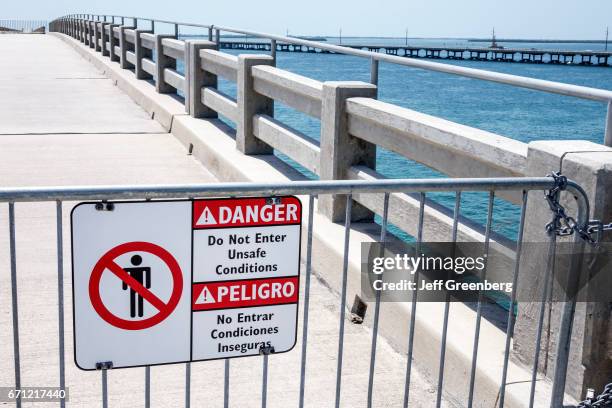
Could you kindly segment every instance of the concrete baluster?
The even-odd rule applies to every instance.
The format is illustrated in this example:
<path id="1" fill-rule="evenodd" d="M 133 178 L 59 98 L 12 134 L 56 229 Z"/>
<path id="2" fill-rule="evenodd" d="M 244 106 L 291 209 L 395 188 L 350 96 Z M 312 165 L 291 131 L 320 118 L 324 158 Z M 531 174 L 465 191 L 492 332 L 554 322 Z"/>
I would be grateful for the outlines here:
<path id="1" fill-rule="evenodd" d="M 101 24 L 101 43 L 102 41 L 101 48 L 102 52 L 101 50 L 103 56 L 109 56 L 109 50 L 107 47 L 107 43 L 109 40 L 109 35 L 106 30 L 109 28 L 110 24 L 109 24 L 105 22 Z"/>
<path id="2" fill-rule="evenodd" d="M 95 51 L 100 52 L 101 50 L 100 42 L 101 34 L 101 23 L 96 21 L 94 24 L 94 47 Z"/>
<path id="3" fill-rule="evenodd" d="M 172 38 L 176 37 L 172 35 L 166 35 L 159 34 L 155 35 L 156 53 L 156 91 L 159 93 L 174 93 L 175 89 L 170 85 L 165 82 L 164 75 L 165 68 L 176 69 L 176 60 L 164 54 L 163 49 L 163 39 Z"/>
<path id="4" fill-rule="evenodd" d="M 118 39 L 115 34 L 115 28 L 120 26 L 117 24 L 112 24 L 110 25 L 109 26 L 109 52 L 111 61 L 119 61 L 120 57 L 115 51 L 115 47 L 118 46 L 119 42 Z"/>
<path id="5" fill-rule="evenodd" d="M 118 28 L 120 29 L 119 38 L 120 53 L 119 57 L 120 65 L 122 69 L 126 69 L 130 68 L 130 64 L 126 57 L 126 52 L 132 50 L 133 45 L 127 41 L 126 36 L 125 30 L 134 28 L 127 26 L 123 25 Z"/>
<path id="6" fill-rule="evenodd" d="M 262 154 L 272 154 L 273 148 L 257 138 L 253 133 L 253 116 L 256 114 L 262 114 L 273 116 L 274 106 L 273 100 L 256 92 L 253 87 L 252 67 L 256 65 L 269 65 L 274 66 L 275 61 L 270 55 L 249 55 L 238 55 L 237 84 L 237 96 L 238 114 L 236 138 L 237 149 L 243 153 L 251 155 Z"/>
<path id="7" fill-rule="evenodd" d="M 564 175 L 576 182 L 587 192 L 591 206 L 591 218 L 609 222 L 612 218 L 612 148 L 586 141 L 537 141 L 529 143 L 526 176 L 543 176 L 561 167 Z M 546 264 L 547 251 L 536 251 L 531 249 L 535 243 L 546 243 L 549 239 L 545 227 L 553 215 L 547 203 L 536 192 L 532 192 L 525 218 L 524 249 L 520 264 L 518 291 L 518 310 L 513 338 L 514 355 L 529 365 L 533 363 L 537 325 L 541 304 L 537 301 L 543 292 L 545 272 L 541 266 Z M 566 393 L 581 400 L 587 388 L 602 389 L 612 376 L 612 359 L 606 356 L 612 355 L 612 344 L 605 341 L 612 316 L 608 303 L 589 298 L 577 303 L 574 320 L 567 377 Z M 545 319 L 544 332 L 550 334 L 543 337 L 538 367 L 550 377 L 553 373 L 556 355 L 561 313 L 563 309 L 563 302 L 547 302 L 545 316 L 551 316 Z M 561 194 L 561 203 L 572 216 L 576 214 L 575 200 L 567 194 Z M 560 277 L 567 275 L 568 262 L 559 262 L 555 263 L 554 275 Z M 566 238 L 558 237 L 557 242 L 573 241 L 574 236 Z M 558 255 L 563 251 L 558 247 Z"/>
<path id="8" fill-rule="evenodd" d="M 84 22 L 84 38 L 83 43 L 85 46 L 89 46 L 90 42 L 90 21 L 87 19 L 85 19 Z"/>
<path id="9" fill-rule="evenodd" d="M 147 49 L 142 44 L 141 33 L 151 33 L 151 30 L 145 30 L 137 29 L 134 30 L 135 34 L 135 46 L 134 44 L 136 60 L 135 67 L 135 74 L 137 79 L 150 79 L 152 76 L 142 69 L 142 58 L 151 58 L 152 54 L 151 50 Z"/>
<path id="10" fill-rule="evenodd" d="M 84 30 L 84 19 L 80 18 L 78 21 L 78 40 L 83 43 L 84 43 L 84 37 L 85 39 Z"/>
<path id="11" fill-rule="evenodd" d="M 88 23 L 89 31 L 89 47 L 91 48 L 95 48 L 95 26 L 96 22 L 94 20 L 90 20 Z"/>
<path id="12" fill-rule="evenodd" d="M 200 118 L 217 118 L 217 112 L 209 108 L 202 103 L 202 87 L 217 87 L 217 76 L 203 69 L 200 54 L 200 50 L 211 49 L 217 49 L 217 44 L 211 41 L 200 40 L 196 41 L 185 41 L 185 104 L 186 112 L 193 117 Z"/>
<path id="13" fill-rule="evenodd" d="M 371 168 L 375 168 L 376 158 L 376 146 L 351 136 L 348 131 L 348 119 L 345 108 L 347 99 L 354 97 L 376 97 L 377 86 L 363 82 L 325 82 L 323 86 L 322 107 L 321 111 L 320 180 L 339 180 L 346 179 L 348 170 L 354 165 L 364 165 Z M 345 220 L 346 201 L 344 197 L 328 195 L 324 195 L 319 198 L 319 211 L 335 223 Z M 373 216 L 371 212 L 355 202 L 352 206 L 352 216 L 354 220 L 369 219 Z"/>

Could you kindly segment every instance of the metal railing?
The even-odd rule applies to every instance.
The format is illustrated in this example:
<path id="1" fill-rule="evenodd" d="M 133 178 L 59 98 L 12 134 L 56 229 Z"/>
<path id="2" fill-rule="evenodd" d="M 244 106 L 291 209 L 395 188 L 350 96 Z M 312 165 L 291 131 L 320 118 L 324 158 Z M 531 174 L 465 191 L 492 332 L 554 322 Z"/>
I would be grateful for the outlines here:
<path id="1" fill-rule="evenodd" d="M 38 202 L 55 202 L 56 212 L 58 316 L 59 334 L 59 386 L 67 386 L 66 380 L 64 303 L 64 267 L 63 203 L 83 200 L 124 200 L 191 199 L 208 197 L 298 195 L 308 201 L 305 285 L 302 325 L 302 345 L 299 375 L 299 406 L 303 408 L 308 343 L 316 340 L 308 337 L 310 300 L 310 283 L 312 275 L 313 240 L 315 199 L 329 194 L 346 196 L 346 211 L 344 225 L 344 248 L 341 277 L 340 307 L 335 396 L 335 407 L 341 406 L 341 397 L 347 287 L 352 195 L 361 194 L 383 195 L 384 203 L 379 242 L 386 243 L 390 197 L 391 193 L 417 193 L 420 198 L 420 209 L 416 221 L 418 225 L 417 244 L 423 241 L 424 214 L 426 194 L 433 192 L 453 192 L 456 198 L 453 220 L 453 242 L 458 238 L 456 233 L 460 218 L 460 198 L 462 192 L 475 191 L 489 192 L 487 231 L 483 240 L 487 252 L 490 234 L 495 192 L 514 190 L 522 192 L 522 208 L 517 252 L 514 262 L 512 303 L 516 302 L 516 287 L 519 282 L 522 234 L 529 191 L 551 190 L 559 185 L 554 177 L 522 178 L 436 179 L 424 179 L 365 181 L 313 181 L 278 183 L 231 183 L 179 185 L 75 187 L 0 188 L 0 202 L 8 204 L 9 245 L 12 307 L 12 322 L 15 388 L 22 388 L 21 364 L 24 360 L 20 348 L 17 276 L 20 270 L 15 251 L 19 238 L 16 226 L 15 207 L 17 203 Z M 573 310 L 569 301 L 563 318 L 566 323 L 559 334 L 555 378 L 551 395 L 551 406 L 557 408 L 563 399 Z M 377 341 L 379 337 L 380 297 L 376 297 L 370 353 L 367 406 L 372 406 L 374 379 L 376 372 Z M 414 296 L 411 306 L 410 330 L 407 341 L 407 363 L 405 374 L 404 407 L 410 403 L 412 362 L 415 345 L 416 310 L 417 300 Z M 502 377 L 499 381 L 499 406 L 503 408 L 506 395 L 507 375 L 514 318 L 513 307 L 509 307 L 505 340 Z M 571 180 L 563 185 L 576 199 L 578 207 L 576 219 L 579 229 L 588 224 L 589 202 L 582 188 Z M 471 362 L 469 399 L 467 406 L 472 406 L 475 389 L 475 379 L 478 368 L 478 358 L 482 301 L 478 300 L 477 317 Z M 440 354 L 440 368 L 437 391 L 437 406 L 440 406 L 444 389 L 444 369 L 448 323 L 448 305 L 447 301 Z M 267 405 L 268 369 L 269 362 L 266 354 L 262 362 L 262 408 Z M 224 367 L 224 406 L 229 407 L 230 360 L 226 360 Z M 151 368 L 145 367 L 145 399 L 147 408 L 151 398 Z M 102 405 L 108 407 L 108 372 L 102 369 Z M 186 363 L 185 406 L 190 406 L 191 365 Z M 534 373 L 531 392 L 532 406 L 536 385 Z M 544 316 L 543 312 L 539 316 L 538 329 L 541 333 Z M 536 373 L 538 354 L 531 371 Z M 39 370 L 52 370 L 57 368 L 45 366 Z M 19 398 L 16 406 L 22 406 Z"/>
<path id="2" fill-rule="evenodd" d="M 598 101 L 607 104 L 607 112 L 605 120 L 605 131 L 602 143 L 607 146 L 612 146 L 612 91 L 539 79 L 447 64 L 391 55 L 381 54 L 376 52 L 349 48 L 343 46 L 249 30 L 223 26 L 180 22 L 157 19 L 130 16 L 110 15 L 72 14 L 63 18 L 84 19 L 125 24 L 127 19 L 137 28 L 139 21 L 148 22 L 153 32 L 156 23 L 173 25 L 175 33 L 178 37 L 180 26 L 207 29 L 209 40 L 219 42 L 222 32 L 245 35 L 270 41 L 272 55 L 275 56 L 278 43 L 301 45 L 340 54 L 354 56 L 369 59 L 371 64 L 370 71 L 370 82 L 378 85 L 379 63 L 381 62 L 455 75 L 513 86 L 588 100 Z"/>

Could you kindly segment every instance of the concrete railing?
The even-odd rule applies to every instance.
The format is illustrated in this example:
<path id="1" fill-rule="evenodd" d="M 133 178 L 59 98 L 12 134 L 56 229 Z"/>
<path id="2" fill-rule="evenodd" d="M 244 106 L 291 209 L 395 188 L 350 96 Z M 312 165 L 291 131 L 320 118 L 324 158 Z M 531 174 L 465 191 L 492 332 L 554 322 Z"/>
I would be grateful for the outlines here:
<path id="1" fill-rule="evenodd" d="M 221 26 L 180 22 L 129 16 L 80 14 L 67 16 L 54 22 L 58 28 L 63 27 L 63 32 L 72 32 L 76 31 L 75 25 L 72 21 L 93 21 L 113 24 L 120 21 L 123 26 L 128 19 L 135 28 L 142 21 L 146 22 L 154 32 L 156 23 L 174 26 L 174 36 L 178 38 L 180 27 L 203 29 L 208 30 L 208 40 L 220 44 L 221 33 L 237 34 L 259 39 L 269 41 L 271 56 L 275 56 L 278 49 L 283 50 L 289 45 L 304 47 L 308 49 L 355 56 L 370 59 L 370 83 L 378 84 L 379 63 L 382 62 L 405 66 L 498 83 L 560 95 L 605 103 L 607 107 L 603 143 L 607 146 L 612 146 L 612 91 L 544 80 L 454 65 L 392 55 L 352 48 L 344 46 L 291 37 Z"/>
<path id="2" fill-rule="evenodd" d="M 216 118 L 220 115 L 234 122 L 236 149 L 247 155 L 272 154 L 276 149 L 324 180 L 369 180 L 383 178 L 376 170 L 376 148 L 381 147 L 452 177 L 486 177 L 539 176 L 557 170 L 570 153 L 612 152 L 608 147 L 586 142 L 545 142 L 525 143 L 377 100 L 377 85 L 363 82 L 322 82 L 277 68 L 274 55 L 232 55 L 218 51 L 219 29 L 209 27 L 209 40 L 179 40 L 177 27 L 174 35 L 156 34 L 149 30 L 102 21 L 73 18 L 63 18 L 50 23 L 50 29 L 68 34 L 128 69 L 132 69 L 138 79 L 153 80 L 158 93 L 178 93 L 184 96 L 185 111 L 194 118 Z M 570 177 L 584 183 L 593 203 L 602 203 L 593 210 L 596 218 L 611 219 L 612 209 L 604 203 L 611 201 L 606 179 L 612 168 L 605 160 L 596 155 L 564 169 Z M 415 235 L 420 203 L 418 197 L 394 193 L 389 200 L 393 209 L 388 220 L 408 234 Z M 452 210 L 428 200 L 425 207 L 425 233 L 430 241 L 446 241 L 451 235 L 453 225 Z M 320 142 L 273 117 L 275 101 L 321 121 Z M 488 265 L 488 278 L 510 281 L 516 254 L 512 242 L 492 233 L 491 244 L 505 256 L 498 265 Z M 598 100 L 612 99 L 612 92 L 581 87 L 565 88 L 564 84 L 541 83 L 535 80 L 519 86 Z M 382 197 L 366 194 L 354 194 L 353 216 L 354 220 L 371 220 L 374 214 L 382 214 L 384 205 Z M 548 208 L 540 204 L 539 208 L 528 208 L 524 240 L 543 241 L 547 239 L 541 227 Z M 327 195 L 319 199 L 318 211 L 334 222 L 344 220 L 346 199 Z M 534 317 L 520 310 L 516 329 L 527 334 L 516 341 L 525 361 L 530 359 L 532 348 L 527 344 L 534 339 L 529 327 Z M 459 241 L 484 242 L 484 227 L 462 218 L 457 235 Z M 237 84 L 236 99 L 218 90 L 218 77 Z M 522 194 L 498 192 L 500 197 L 518 205 L 522 202 Z M 576 359 L 578 364 L 597 368 L 596 355 Z M 491 80 L 495 73 L 470 72 L 457 73 Z M 589 368 L 578 375 L 576 390 L 584 386 Z M 538 280 L 537 272 L 522 279 L 525 287 Z M 606 325 L 589 327 L 591 338 Z M 185 75 L 176 70 L 178 60 L 184 61 Z M 587 331 L 587 317 L 582 315 L 582 328 Z M 522 258 L 521 263 L 528 265 L 530 260 Z"/>
<path id="3" fill-rule="evenodd" d="M 527 175 L 528 144 L 509 138 L 376 100 L 377 86 L 362 82 L 322 82 L 276 68 L 274 56 L 250 54 L 237 56 L 217 51 L 217 42 L 204 40 L 178 40 L 175 35 L 154 34 L 149 30 L 117 25 L 111 22 L 70 19 L 51 23 L 52 30 L 65 30 L 85 44 L 119 62 L 123 68 L 133 68 L 137 79 L 153 79 L 159 93 L 180 93 L 184 95 L 186 112 L 194 117 L 214 118 L 220 115 L 236 123 L 236 146 L 244 154 L 266 154 L 278 150 L 322 179 L 371 179 L 384 178 L 375 171 L 377 145 L 452 177 L 502 177 Z M 275 119 L 272 108 L 274 100 L 321 121 L 320 142 Z M 405 196 L 394 198 L 394 208 L 399 209 L 391 217 L 395 224 L 409 234 L 415 234 L 415 227 L 408 219 L 418 211 L 419 201 Z M 433 238 L 445 239 L 453 228 L 449 210 L 430 202 Z M 370 218 L 373 213 L 382 213 L 382 204 L 374 197 L 357 195 L 354 200 L 361 205 L 353 206 L 354 219 Z M 326 197 L 321 201 L 320 210 L 333 221 L 341 221 L 344 217 L 345 199 Z M 512 269 L 508 267 L 514 258 L 513 245 L 503 237 L 493 234 L 493 242 L 507 247 L 500 252 L 507 254 L 507 261 L 497 268 L 501 273 L 491 275 L 507 280 Z M 460 228 L 460 238 L 467 241 L 482 242 L 485 227 L 466 222 Z M 226 95 L 217 89 L 218 76 L 237 85 L 237 98 Z M 499 196 L 517 204 L 521 204 L 521 193 L 500 191 Z M 176 71 L 177 60 L 183 60 L 185 67 L 185 76 Z"/>

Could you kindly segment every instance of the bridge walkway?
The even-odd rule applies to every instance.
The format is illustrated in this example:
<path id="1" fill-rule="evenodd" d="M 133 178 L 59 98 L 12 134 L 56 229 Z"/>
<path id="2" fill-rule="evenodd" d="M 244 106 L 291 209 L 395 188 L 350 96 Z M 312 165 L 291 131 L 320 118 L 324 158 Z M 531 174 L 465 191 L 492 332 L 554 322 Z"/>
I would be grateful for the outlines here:
<path id="1" fill-rule="evenodd" d="M 2 35 L 0 39 L 0 151 L 0 186 L 92 185 L 213 182 L 215 178 L 169 133 L 108 79 L 60 39 L 52 36 Z M 16 222 L 19 329 L 22 386 L 57 386 L 59 382 L 58 361 L 58 320 L 55 203 L 16 203 Z M 311 293 L 309 358 L 307 367 L 306 402 L 311 407 L 331 406 L 336 388 L 329 374 L 335 373 L 339 299 L 329 288 L 313 277 Z M 70 395 L 69 407 L 99 406 L 101 399 L 101 373 L 80 371 L 73 363 L 69 204 L 63 206 L 66 380 Z M 0 328 L 0 386 L 14 386 L 13 343 L 7 206 L 1 206 L 0 215 Z M 365 406 L 371 333 L 367 327 L 350 324 L 346 327 L 342 406 L 352 407 Z M 401 406 L 406 358 L 381 339 L 379 344 L 374 406 Z M 270 357 L 268 406 L 296 406 L 299 391 L 300 341 L 292 352 Z M 260 406 L 261 358 L 248 358 L 231 361 L 230 407 Z M 223 406 L 223 360 L 192 364 L 191 401 L 195 406 Z M 185 365 L 179 364 L 151 368 L 151 403 L 157 407 L 182 406 L 185 398 Z M 144 407 L 145 369 L 137 368 L 109 372 L 109 406 Z M 411 402 L 418 406 L 432 406 L 435 387 L 413 370 Z"/>

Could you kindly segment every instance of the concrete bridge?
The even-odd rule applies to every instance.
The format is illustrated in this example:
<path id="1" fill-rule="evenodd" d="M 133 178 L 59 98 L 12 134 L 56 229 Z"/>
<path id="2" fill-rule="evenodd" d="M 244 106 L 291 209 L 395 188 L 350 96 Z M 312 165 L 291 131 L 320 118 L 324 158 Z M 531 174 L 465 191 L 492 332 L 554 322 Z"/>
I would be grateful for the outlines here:
<path id="1" fill-rule="evenodd" d="M 488 242 L 505 256 L 487 268 L 490 279 L 501 281 L 520 279 L 519 292 L 542 288 L 541 260 L 535 255 L 520 257 L 521 242 L 548 242 L 545 226 L 552 218 L 548 205 L 536 191 L 527 202 L 527 180 L 559 170 L 583 187 L 591 204 L 589 218 L 612 220 L 611 192 L 612 149 L 602 144 L 579 141 L 539 141 L 528 144 L 376 100 L 377 59 L 430 69 L 610 103 L 612 92 L 437 64 L 319 44 L 327 49 L 372 58 L 372 82 L 320 82 L 275 67 L 275 55 L 232 55 L 218 51 L 221 27 L 208 26 L 210 40 L 179 40 L 176 34 L 160 34 L 132 25 L 69 16 L 50 23 L 50 36 L 1 36 L 0 52 L 15 58 L 0 60 L 0 85 L 3 94 L 0 124 L 2 187 L 239 182 L 297 182 L 305 177 L 272 153 L 280 151 L 323 180 L 373 181 L 384 178 L 375 171 L 375 148 L 385 148 L 455 178 L 494 178 L 490 195 L 522 206 L 521 237 L 514 243 L 426 198 L 427 182 L 419 194 L 354 194 L 349 198 L 322 194 L 303 201 L 312 204 L 311 245 L 305 268 L 314 272 L 310 292 L 310 315 L 306 383 L 302 386 L 294 375 L 304 362 L 297 351 L 269 358 L 268 405 L 292 406 L 305 391 L 305 406 L 364 406 L 442 406 L 523 407 L 552 406 L 582 398 L 586 387 L 600 387 L 612 374 L 610 350 L 598 340 L 608 338 L 609 310 L 597 302 L 577 304 L 573 331 L 564 329 L 565 305 L 552 303 L 539 313 L 541 302 L 519 302 L 517 316 L 510 312 L 503 328 L 466 304 L 419 303 L 389 303 L 369 306 L 380 313 L 367 312 L 363 326 L 347 323 L 343 340 L 335 328 L 347 302 L 360 292 L 360 243 L 378 241 L 382 228 L 372 219 L 375 213 L 410 235 L 426 241 Z M 0 262 L 18 273 L 3 276 L 1 327 L 13 327 L 2 332 L 0 371 L 13 372 L 22 386 L 64 383 L 70 386 L 72 406 L 90 406 L 101 398 L 100 387 L 111 405 L 155 405 L 202 404 L 241 406 L 260 406 L 260 365 L 252 359 L 173 366 L 111 371 L 102 375 L 78 371 L 71 362 L 71 326 L 66 324 L 66 371 L 57 373 L 57 349 L 63 350 L 63 318 L 70 320 L 70 304 L 57 315 L 56 283 L 54 219 L 58 207 L 38 203 L 18 204 L 14 221 L 3 206 L 0 220 L 17 235 L 17 254 L 0 253 Z M 274 100 L 321 120 L 321 140 L 314 140 L 274 118 Z M 216 88 L 220 77 L 237 84 L 236 96 L 225 95 Z M 337 343 L 344 345 L 344 375 L 336 377 Z M 64 268 L 60 269 L 60 287 L 69 294 L 70 283 Z M 305 40 L 268 36 L 274 41 L 313 43 Z M 575 213 L 577 204 L 567 196 L 562 203 Z M 1 236 L 0 248 L 12 247 L 10 237 Z M 67 205 L 58 225 L 68 227 Z M 2 386 L 13 386 L 14 380 L 4 375 Z M 607 127 L 605 141 L 612 143 L 612 128 Z M 177 61 L 184 61 L 185 73 L 177 71 Z M 70 251 L 68 241 L 58 253 Z M 236 124 L 233 129 L 220 116 Z"/>

